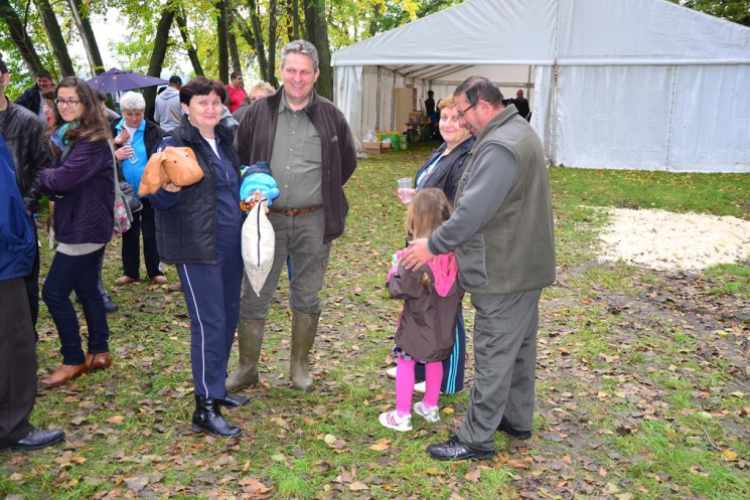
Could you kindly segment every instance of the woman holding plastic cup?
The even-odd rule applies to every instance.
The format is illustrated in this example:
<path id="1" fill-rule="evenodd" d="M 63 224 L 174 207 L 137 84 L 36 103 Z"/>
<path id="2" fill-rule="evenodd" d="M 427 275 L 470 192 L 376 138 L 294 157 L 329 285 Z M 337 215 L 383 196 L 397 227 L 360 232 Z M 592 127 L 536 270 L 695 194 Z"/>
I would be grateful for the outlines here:
<path id="1" fill-rule="evenodd" d="M 453 95 L 448 95 L 437 104 L 440 112 L 439 130 L 445 141 L 438 149 L 434 151 L 427 161 L 417 172 L 415 187 L 411 187 L 411 179 L 399 179 L 398 198 L 404 204 L 409 203 L 417 191 L 423 188 L 437 188 L 443 191 L 450 202 L 453 203 L 459 181 L 468 162 L 469 154 L 475 141 L 470 132 L 459 124 L 458 113 Z M 465 353 L 465 332 L 462 311 L 459 310 L 455 329 L 456 339 L 451 356 L 443 362 L 443 377 L 441 392 L 448 394 L 459 392 L 463 389 Z M 424 379 L 424 364 L 417 364 L 416 378 Z M 415 391 L 424 392 L 424 381 L 415 386 Z M 395 367 L 388 370 L 389 376 L 395 377 Z"/>

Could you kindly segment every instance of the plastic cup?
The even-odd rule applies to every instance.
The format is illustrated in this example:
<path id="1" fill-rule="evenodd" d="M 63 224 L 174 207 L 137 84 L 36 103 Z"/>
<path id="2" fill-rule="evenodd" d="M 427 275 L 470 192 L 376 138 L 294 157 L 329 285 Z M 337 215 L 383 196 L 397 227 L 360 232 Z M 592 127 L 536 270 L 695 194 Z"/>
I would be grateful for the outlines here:
<path id="1" fill-rule="evenodd" d="M 401 188 L 411 188 L 412 186 L 412 178 L 402 178 L 398 180 L 398 187 Z"/>

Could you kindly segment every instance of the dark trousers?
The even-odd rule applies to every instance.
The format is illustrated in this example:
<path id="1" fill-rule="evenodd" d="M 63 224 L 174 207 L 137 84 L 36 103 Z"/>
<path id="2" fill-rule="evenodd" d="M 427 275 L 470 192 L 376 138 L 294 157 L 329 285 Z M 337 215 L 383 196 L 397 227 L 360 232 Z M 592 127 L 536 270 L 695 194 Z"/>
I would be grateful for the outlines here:
<path id="1" fill-rule="evenodd" d="M 24 278 L 19 277 L 10 280 L 0 281 L 0 450 L 26 437 L 33 428 L 27 420 L 33 408 L 36 395 L 36 357 L 34 333 L 28 301 L 25 293 Z"/>
<path id="2" fill-rule="evenodd" d="M 85 362 L 85 356 L 81 344 L 80 328 L 75 310 L 70 300 L 71 291 L 75 290 L 81 301 L 88 328 L 88 352 L 92 354 L 108 352 L 109 330 L 102 296 L 98 288 L 99 261 L 104 251 L 103 247 L 97 251 L 81 256 L 72 256 L 56 253 L 43 287 L 42 296 L 56 325 L 61 343 L 61 352 L 64 364 L 77 365 Z"/>
<path id="3" fill-rule="evenodd" d="M 30 274 L 24 277 L 25 285 L 29 303 L 30 315 L 32 322 L 32 326 L 35 330 L 38 317 L 39 309 L 39 284 L 40 262 L 40 255 L 38 243 L 38 236 L 35 222 L 32 219 L 32 224 L 34 228 L 35 242 L 34 248 L 35 256 Z"/>
<path id="4" fill-rule="evenodd" d="M 536 336 L 538 325 L 538 306 L 541 290 L 500 295 L 472 294 L 471 301 L 476 310 L 474 335 L 475 379 L 470 395 L 466 418 L 456 435 L 474 451 L 495 451 L 494 433 L 501 422 L 518 431 L 531 431 L 535 401 L 534 393 L 536 353 Z"/>
<path id="5" fill-rule="evenodd" d="M 194 388 L 197 395 L 208 398 L 221 399 L 225 398 L 225 380 L 227 373 L 227 365 L 239 317 L 239 308 L 242 278 L 244 272 L 242 259 L 239 247 L 233 256 L 221 258 L 219 264 L 207 265 L 179 264 L 177 268 L 191 322 L 191 360 Z"/>
<path id="6" fill-rule="evenodd" d="M 156 233 L 154 209 L 147 198 L 142 198 L 143 209 L 133 214 L 132 228 L 122 235 L 122 256 L 124 275 L 134 279 L 140 279 L 140 238 L 142 233 L 144 258 L 147 272 L 150 279 L 163 274 L 159 267 L 159 259 L 156 242 Z"/>
<path id="7" fill-rule="evenodd" d="M 454 346 L 450 356 L 442 362 L 443 366 L 443 377 L 441 385 L 441 392 L 445 394 L 453 394 L 463 390 L 464 384 L 465 361 L 466 355 L 466 335 L 462 309 L 459 309 L 456 320 L 456 324 L 454 332 L 455 336 Z M 415 378 L 425 380 L 425 365 L 422 363 L 417 363 L 415 369 Z"/>

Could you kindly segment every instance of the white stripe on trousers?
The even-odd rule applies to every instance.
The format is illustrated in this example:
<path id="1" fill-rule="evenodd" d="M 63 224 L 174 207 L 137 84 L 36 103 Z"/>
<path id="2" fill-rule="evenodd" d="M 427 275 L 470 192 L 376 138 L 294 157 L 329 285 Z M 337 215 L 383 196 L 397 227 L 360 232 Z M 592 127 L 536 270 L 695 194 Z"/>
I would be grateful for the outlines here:
<path id="1" fill-rule="evenodd" d="M 189 291 L 192 296 L 198 322 L 200 326 L 201 336 L 201 351 L 202 373 L 202 380 L 204 387 L 206 398 L 210 397 L 205 378 L 206 369 L 205 368 L 205 338 L 204 331 L 196 299 L 190 281 L 189 275 L 185 264 L 183 264 L 183 268 L 185 275 Z"/>

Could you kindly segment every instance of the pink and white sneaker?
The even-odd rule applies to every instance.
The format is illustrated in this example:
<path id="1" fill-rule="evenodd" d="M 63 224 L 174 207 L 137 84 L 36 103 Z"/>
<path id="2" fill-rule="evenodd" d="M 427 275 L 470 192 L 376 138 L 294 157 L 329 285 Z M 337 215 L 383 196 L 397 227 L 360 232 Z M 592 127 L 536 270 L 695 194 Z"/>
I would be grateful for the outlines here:
<path id="1" fill-rule="evenodd" d="M 380 414 L 379 419 L 380 424 L 388 428 L 401 432 L 411 431 L 412 429 L 411 414 L 404 415 L 403 417 L 398 417 L 397 410 L 391 411 Z"/>
<path id="2" fill-rule="evenodd" d="M 424 418 L 428 422 L 435 423 L 440 421 L 439 410 L 437 406 L 430 408 L 426 408 L 423 402 L 419 401 L 420 402 L 415 403 L 413 409 L 416 414 Z"/>

